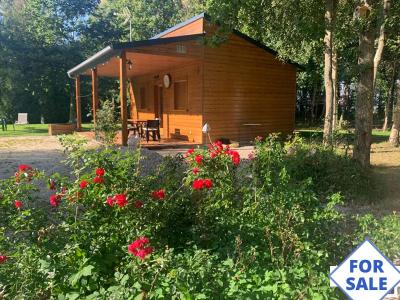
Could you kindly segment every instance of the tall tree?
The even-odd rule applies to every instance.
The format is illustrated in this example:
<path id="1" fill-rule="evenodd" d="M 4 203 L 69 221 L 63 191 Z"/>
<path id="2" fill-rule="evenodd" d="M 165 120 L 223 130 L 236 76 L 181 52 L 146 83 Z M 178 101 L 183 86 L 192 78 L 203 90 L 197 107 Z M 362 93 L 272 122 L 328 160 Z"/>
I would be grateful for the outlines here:
<path id="1" fill-rule="evenodd" d="M 389 139 L 389 142 L 395 146 L 398 146 L 399 144 L 400 121 L 400 81 L 398 81 L 397 84 L 397 102 L 394 110 L 393 119 L 393 123 Z"/>
<path id="2" fill-rule="evenodd" d="M 336 67 L 334 67 L 334 60 L 333 39 L 335 7 L 335 0 L 325 0 L 325 26 L 324 49 L 324 71 L 325 97 L 325 112 L 324 129 L 323 136 L 324 144 L 331 144 L 332 142 L 333 127 L 335 104 L 335 87 L 334 78 L 337 77 L 333 75 L 335 71 Z"/>
<path id="3" fill-rule="evenodd" d="M 69 82 L 66 72 L 72 62 L 81 60 L 79 45 L 77 40 L 80 34 L 81 24 L 86 16 L 97 4 L 97 0 L 84 1 L 72 0 L 5 0 L 0 3 L 5 13 L 3 21 L 0 25 L 0 73 L 5 83 L 4 88 L 0 94 L 0 109 L 4 115 L 14 115 L 19 112 L 27 112 L 31 122 L 40 122 L 42 116 L 46 122 L 62 122 L 68 120 L 69 104 Z"/>
<path id="4" fill-rule="evenodd" d="M 388 71 L 389 75 L 387 79 L 389 82 L 389 86 L 387 94 L 386 103 L 385 101 L 384 122 L 382 128 L 383 131 L 387 131 L 390 126 L 392 122 L 392 116 L 393 100 L 395 93 L 395 88 L 398 69 L 398 64 L 396 61 L 391 63 Z"/>
<path id="5" fill-rule="evenodd" d="M 359 80 L 357 90 L 357 96 L 355 113 L 355 142 L 353 154 L 353 158 L 359 162 L 362 166 L 369 166 L 370 162 L 370 153 L 372 138 L 374 87 L 374 59 L 376 55 L 375 46 L 375 40 L 378 38 L 376 24 L 381 28 L 382 24 L 386 20 L 382 18 L 377 18 L 381 9 L 385 9 L 383 3 L 388 0 L 369 0 L 361 4 L 358 8 L 358 13 L 362 24 L 362 28 L 360 32 L 359 43 Z"/>

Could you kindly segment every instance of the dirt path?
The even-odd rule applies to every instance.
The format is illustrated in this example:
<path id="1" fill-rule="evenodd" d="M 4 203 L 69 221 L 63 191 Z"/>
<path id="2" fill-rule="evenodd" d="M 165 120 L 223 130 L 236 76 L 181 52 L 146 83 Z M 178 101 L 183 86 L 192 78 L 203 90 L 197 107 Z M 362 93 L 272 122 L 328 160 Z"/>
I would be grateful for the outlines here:
<path id="1" fill-rule="evenodd" d="M 64 166 L 60 163 L 63 158 L 63 151 L 56 137 L 49 136 L 47 137 L 6 137 L 0 139 L 0 179 L 12 177 L 19 164 L 27 164 L 41 170 L 45 170 L 51 173 L 58 172 L 65 174 L 67 171 Z"/>
<path id="2" fill-rule="evenodd" d="M 388 211 L 400 211 L 400 148 L 395 148 L 388 143 L 380 143 L 378 144 L 374 144 L 371 155 L 371 163 L 373 166 L 373 172 L 379 188 L 377 198 L 374 205 L 376 209 L 382 209 Z"/>

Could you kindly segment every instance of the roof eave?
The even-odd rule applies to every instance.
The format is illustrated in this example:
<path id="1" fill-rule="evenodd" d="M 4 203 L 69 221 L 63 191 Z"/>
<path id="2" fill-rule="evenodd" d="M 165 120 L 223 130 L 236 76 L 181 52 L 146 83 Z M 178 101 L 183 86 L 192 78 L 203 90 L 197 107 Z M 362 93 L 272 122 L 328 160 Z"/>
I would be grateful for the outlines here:
<path id="1" fill-rule="evenodd" d="M 110 45 L 95 54 L 78 65 L 68 71 L 67 73 L 70 78 L 74 78 L 85 72 L 86 70 L 94 68 L 98 65 L 107 61 L 111 57 L 120 55 L 121 51 L 120 49 L 116 49 L 111 45 Z"/>
<path id="2" fill-rule="evenodd" d="M 113 43 L 84 61 L 67 72 L 70 78 L 75 78 L 89 69 L 93 69 L 98 65 L 106 62 L 112 57 L 119 56 L 122 51 L 139 47 L 151 46 L 155 45 L 172 43 L 177 42 L 181 42 L 195 40 L 200 38 L 204 36 L 204 34 L 195 34 L 191 35 L 181 36 L 167 38 L 146 40 L 138 41 L 117 43 Z"/>
<path id="3" fill-rule="evenodd" d="M 161 37 L 166 35 L 167 34 L 177 30 L 185 26 L 198 20 L 203 18 L 209 21 L 211 20 L 210 16 L 206 13 L 204 12 L 200 14 L 195 16 L 168 29 L 152 37 L 151 39 L 156 39 L 161 38 Z"/>

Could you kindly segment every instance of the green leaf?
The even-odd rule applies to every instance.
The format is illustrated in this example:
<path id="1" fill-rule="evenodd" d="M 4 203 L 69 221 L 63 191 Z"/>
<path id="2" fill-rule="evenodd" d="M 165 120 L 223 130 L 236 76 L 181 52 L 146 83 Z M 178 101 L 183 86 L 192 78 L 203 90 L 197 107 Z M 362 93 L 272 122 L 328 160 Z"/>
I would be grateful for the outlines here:
<path id="1" fill-rule="evenodd" d="M 87 265 L 89 266 L 86 266 L 78 272 L 72 275 L 69 279 L 70 284 L 73 286 L 75 286 L 82 277 L 86 277 L 92 275 L 92 269 L 95 267 L 91 265 Z"/>

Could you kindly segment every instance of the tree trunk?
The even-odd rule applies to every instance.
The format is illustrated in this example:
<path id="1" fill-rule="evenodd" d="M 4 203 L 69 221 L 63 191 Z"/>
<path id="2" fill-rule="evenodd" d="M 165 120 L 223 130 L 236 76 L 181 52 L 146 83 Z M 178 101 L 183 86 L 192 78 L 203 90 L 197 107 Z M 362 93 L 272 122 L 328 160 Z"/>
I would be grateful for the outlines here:
<path id="1" fill-rule="evenodd" d="M 343 91 L 343 99 L 341 103 L 341 113 L 339 123 L 339 127 L 342 127 L 345 120 L 345 114 L 346 114 L 350 99 L 350 86 L 349 84 L 345 82 L 344 84 Z"/>
<path id="2" fill-rule="evenodd" d="M 391 126 L 392 118 L 393 101 L 395 89 L 395 84 L 397 72 L 396 67 L 396 63 L 393 63 L 393 69 L 390 86 L 388 93 L 387 99 L 385 105 L 385 114 L 384 123 L 382 129 L 384 131 L 388 130 L 389 126 Z"/>
<path id="3" fill-rule="evenodd" d="M 381 15 L 380 25 L 379 30 L 379 34 L 378 43 L 373 63 L 374 63 L 373 74 L 373 78 L 374 90 L 375 92 L 375 88 L 376 80 L 379 64 L 381 60 L 385 42 L 385 22 L 387 18 L 390 4 L 390 0 L 383 0 L 383 9 Z"/>
<path id="4" fill-rule="evenodd" d="M 324 127 L 323 140 L 325 145 L 329 145 L 332 144 L 332 130 L 333 112 L 334 92 L 332 74 L 332 65 L 333 29 L 334 0 L 326 0 L 325 3 L 325 26 L 324 49 L 324 73 L 325 95 L 325 114 Z"/>
<path id="5" fill-rule="evenodd" d="M 311 124 L 315 124 L 315 116 L 316 112 L 315 109 L 316 103 L 317 85 L 317 81 L 315 80 L 314 82 L 312 95 L 311 102 Z"/>
<path id="6" fill-rule="evenodd" d="M 332 130 L 333 132 L 336 128 L 338 123 L 338 90 L 337 73 L 338 75 L 337 68 L 337 52 L 335 48 L 336 47 L 333 47 L 332 60 L 332 76 L 333 96 L 333 101 L 332 112 L 333 116 L 332 123 Z"/>
<path id="7" fill-rule="evenodd" d="M 398 82 L 397 85 L 397 101 L 396 106 L 393 113 L 393 123 L 389 140 L 390 143 L 397 147 L 399 144 L 399 140 L 400 120 L 400 82 Z"/>
<path id="8" fill-rule="evenodd" d="M 354 147 L 353 158 L 359 162 L 363 166 L 369 166 L 370 162 L 370 155 L 373 115 L 373 90 L 374 68 L 374 52 L 375 30 L 371 25 L 367 25 L 367 28 L 363 30 L 360 36 L 359 49 L 359 59 L 358 63 L 359 67 L 359 81 L 357 89 L 357 97 L 355 107 L 355 143 Z"/>

